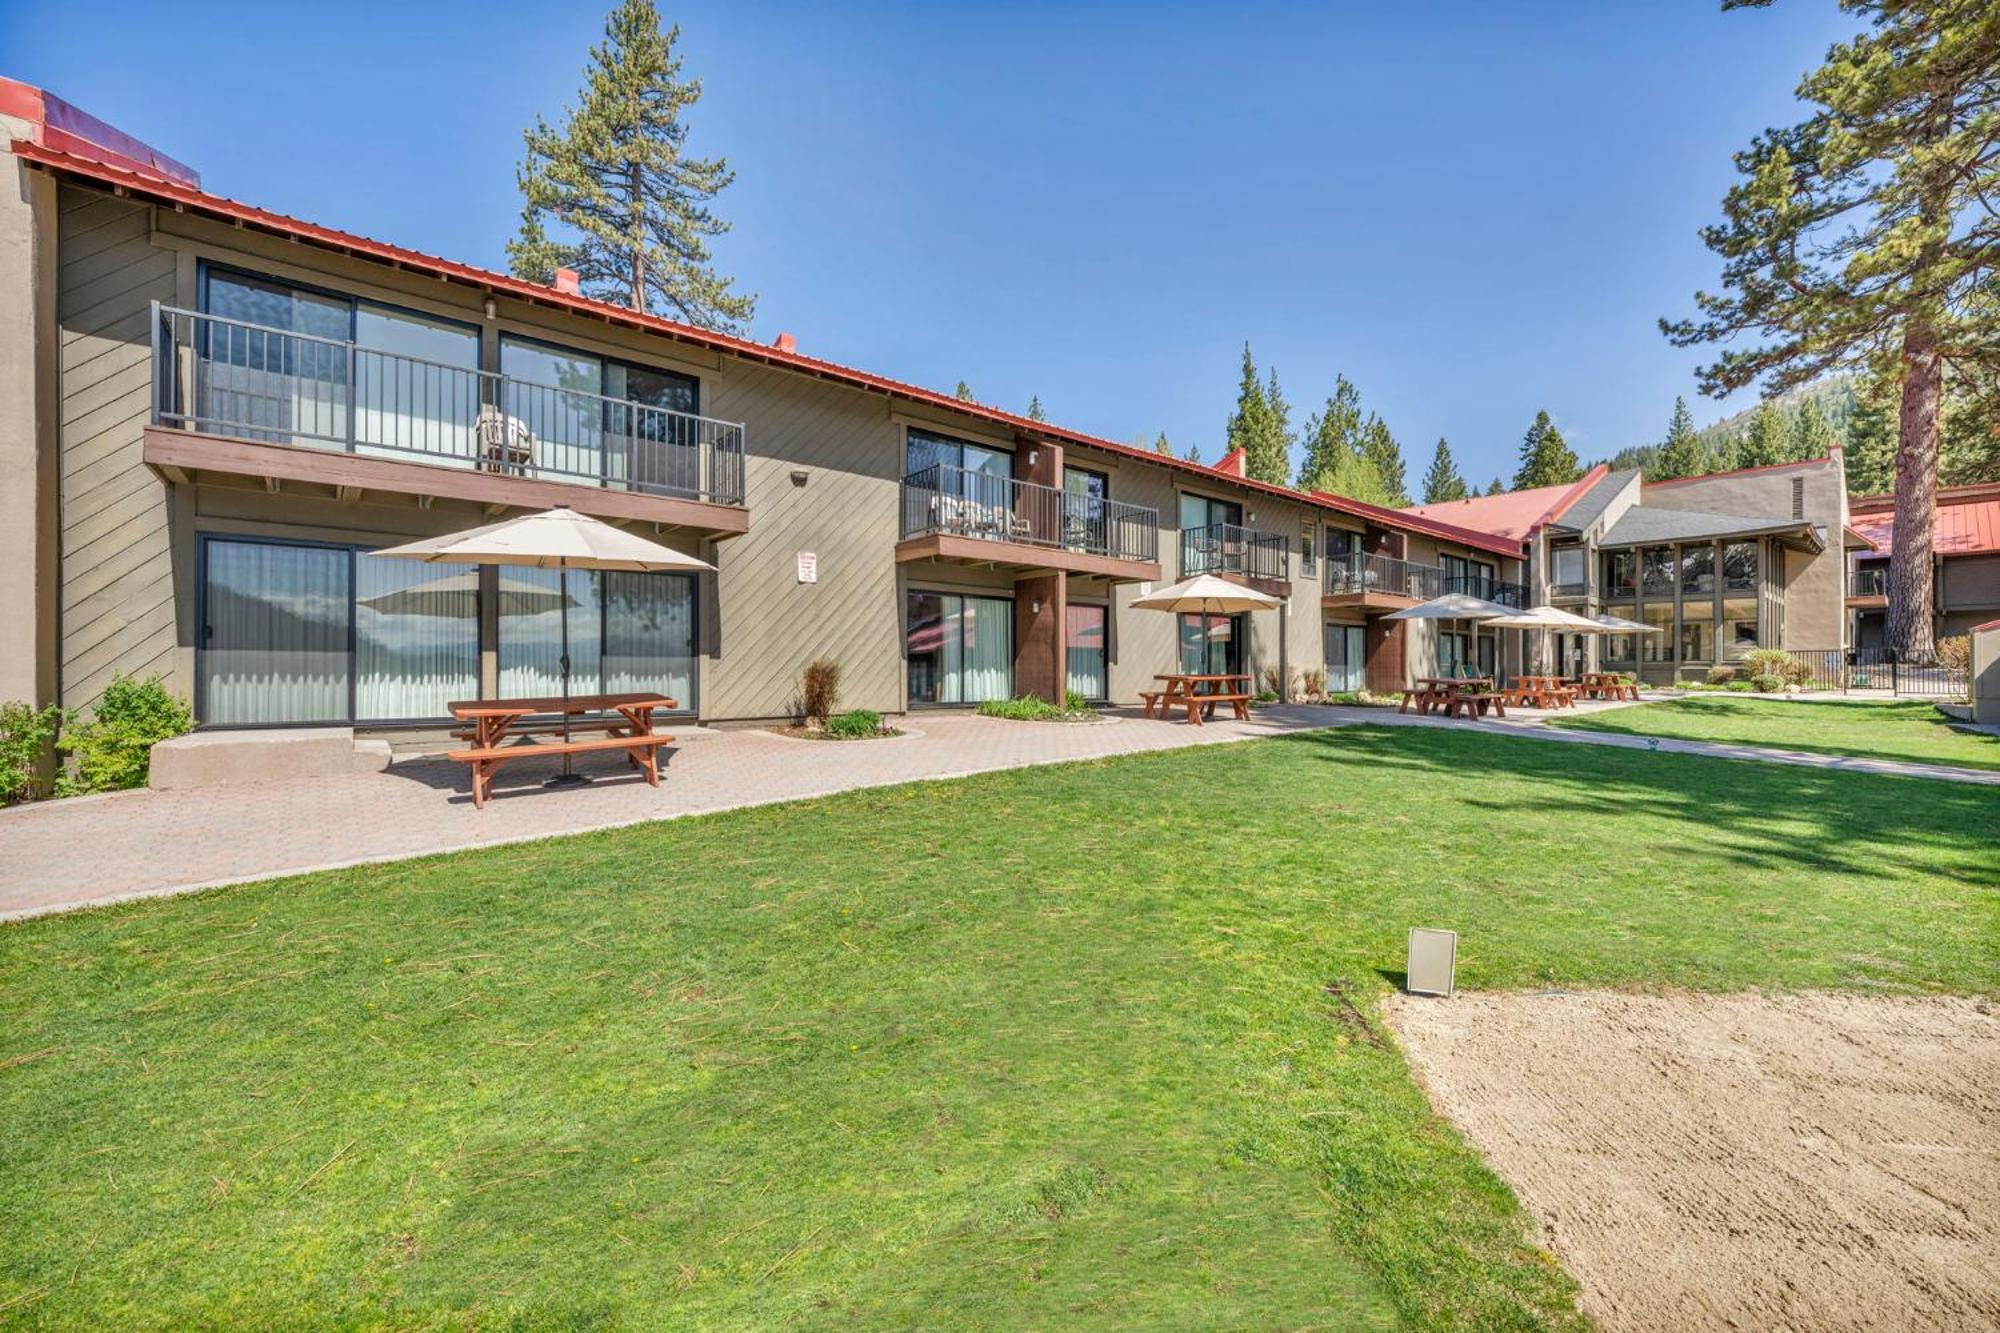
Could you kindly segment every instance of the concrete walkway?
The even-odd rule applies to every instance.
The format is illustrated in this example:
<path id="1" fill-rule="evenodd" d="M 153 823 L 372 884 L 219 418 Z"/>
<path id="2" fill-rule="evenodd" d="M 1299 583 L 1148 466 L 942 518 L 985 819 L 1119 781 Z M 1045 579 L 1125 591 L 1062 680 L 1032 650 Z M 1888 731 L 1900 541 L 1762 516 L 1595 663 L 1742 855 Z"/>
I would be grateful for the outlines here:
<path id="1" fill-rule="evenodd" d="M 650 789 L 615 756 L 591 756 L 579 767 L 600 779 L 586 787 L 546 790 L 539 785 L 558 761 L 524 761 L 510 765 L 486 811 L 472 808 L 465 767 L 435 756 L 401 759 L 386 772 L 198 791 L 140 791 L 43 803 L 0 812 L 0 920 L 269 877 L 535 839 L 896 783 L 1365 724 L 1448 727 L 1541 740 L 1763 761 L 1862 772 L 2000 785 L 2000 773 L 1549 728 L 1546 714 L 1529 711 L 1505 720 L 1469 722 L 1405 715 L 1388 708 L 1297 705 L 1259 710 L 1249 722 L 1217 721 L 1201 728 L 1142 720 L 1133 712 L 1088 725 L 1031 724 L 954 713 L 918 715 L 902 739 L 858 743 L 804 742 L 754 730 L 705 733 L 674 748 L 662 788 Z M 1563 716 L 1631 706 L 1593 702 Z"/>

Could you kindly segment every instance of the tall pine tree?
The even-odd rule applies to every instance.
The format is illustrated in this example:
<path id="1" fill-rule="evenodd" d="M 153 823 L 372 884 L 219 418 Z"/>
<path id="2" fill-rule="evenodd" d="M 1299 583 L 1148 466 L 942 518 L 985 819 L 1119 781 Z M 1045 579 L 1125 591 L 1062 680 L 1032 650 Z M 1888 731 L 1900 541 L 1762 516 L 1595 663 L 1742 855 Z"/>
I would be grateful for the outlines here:
<path id="1" fill-rule="evenodd" d="M 1026 413 L 1028 419 L 1039 422 L 1045 421 L 1046 417 L 1038 395 L 1031 395 L 1031 400 Z"/>
<path id="2" fill-rule="evenodd" d="M 1424 480 L 1424 504 L 1435 504 L 1468 498 L 1469 489 L 1464 478 L 1457 469 L 1446 440 L 1440 436 L 1435 449 L 1433 458 Z"/>
<path id="3" fill-rule="evenodd" d="M 1345 466 L 1345 459 L 1359 453 L 1362 424 L 1358 393 L 1354 385 L 1342 375 L 1337 377 L 1334 393 L 1327 401 L 1323 412 L 1310 419 L 1303 433 L 1304 453 L 1299 482 L 1300 489 L 1337 491 L 1331 482 Z"/>
<path id="4" fill-rule="evenodd" d="M 1246 476 L 1277 485 L 1289 485 L 1291 478 L 1291 451 L 1293 443 L 1290 422 L 1290 407 L 1282 392 L 1275 367 L 1269 370 L 1265 391 L 1266 423 L 1257 444 L 1246 458 Z"/>
<path id="5" fill-rule="evenodd" d="M 1411 502 L 1407 489 L 1406 469 L 1399 444 L 1380 417 L 1371 413 L 1363 429 L 1360 452 L 1373 466 L 1380 480 L 1383 493 L 1390 498 L 1382 502 L 1392 507 L 1404 507 Z"/>
<path id="6" fill-rule="evenodd" d="M 513 274 L 547 284 L 560 266 L 576 270 L 586 295 L 621 302 L 640 312 L 656 309 L 703 327 L 737 332 L 754 316 L 755 296 L 733 291 L 733 280 L 714 271 L 708 241 L 730 230 L 710 204 L 735 178 L 724 159 L 689 155 L 685 114 L 703 96 L 700 80 L 682 79 L 677 27 L 664 31 L 652 0 L 625 0 L 607 18 L 604 43 L 592 47 L 578 103 L 558 130 L 539 118 L 525 134 L 526 154 L 517 175 L 524 202 L 520 231 L 506 249 Z"/>
<path id="7" fill-rule="evenodd" d="M 1808 397 L 1800 407 L 1793 422 L 1792 457 L 1802 460 L 1826 457 L 1835 442 L 1835 435 L 1817 399 Z"/>
<path id="8" fill-rule="evenodd" d="M 1792 456 L 1792 434 L 1790 424 L 1775 402 L 1767 399 L 1760 403 L 1753 416 L 1738 451 L 1735 466 L 1745 468 L 1766 466 L 1789 461 Z"/>
<path id="9" fill-rule="evenodd" d="M 1269 438 L 1271 431 L 1271 412 L 1248 341 L 1244 345 L 1237 403 L 1225 426 L 1225 454 L 1240 449 L 1245 452 L 1246 474 L 1250 460 Z"/>
<path id="10" fill-rule="evenodd" d="M 1501 477 L 1495 476 L 1484 493 L 1489 496 L 1504 494 L 1506 489 Z"/>
<path id="11" fill-rule="evenodd" d="M 1579 479 L 1583 471 L 1576 455 L 1567 445 L 1546 411 L 1541 410 L 1524 436 L 1519 455 L 1520 463 L 1512 486 L 1515 490 L 1570 483 Z"/>
<path id="12" fill-rule="evenodd" d="M 1683 397 L 1677 396 L 1666 437 L 1649 474 L 1650 480 L 1664 480 L 1699 475 L 1704 469 L 1705 453 L 1696 434 L 1691 415 Z"/>
<path id="13" fill-rule="evenodd" d="M 1830 48 L 1822 66 L 1806 75 L 1796 94 L 1812 111 L 1799 123 L 1762 132 L 1735 159 L 1741 177 L 1723 200 L 1724 222 L 1704 230 L 1704 241 L 1723 261 L 1724 294 L 1696 293 L 1699 318 L 1661 323 L 1676 344 L 1726 343 L 1716 361 L 1702 370 L 1704 390 L 1719 394 L 1759 383 L 1780 392 L 1837 369 L 1866 367 L 1896 376 L 1901 384 L 1887 647 L 1903 660 L 1929 661 L 1934 653 L 1934 532 L 1943 399 L 1948 371 L 1992 364 L 2000 338 L 2000 304 L 1991 295 L 2000 267 L 2000 225 L 1996 225 L 1995 89 L 2000 77 L 2000 13 L 1989 0 L 1842 0 L 1842 11 L 1863 21 L 1864 31 Z M 1769 0 L 1725 0 L 1728 9 Z"/>
<path id="14" fill-rule="evenodd" d="M 1162 430 L 1158 434 L 1153 446 L 1155 452 L 1163 456 L 1172 457 L 1174 452 L 1166 433 Z"/>
<path id="15" fill-rule="evenodd" d="M 962 379 L 957 382 L 954 392 L 954 396 L 961 401 L 970 402 L 976 401 L 968 383 Z"/>

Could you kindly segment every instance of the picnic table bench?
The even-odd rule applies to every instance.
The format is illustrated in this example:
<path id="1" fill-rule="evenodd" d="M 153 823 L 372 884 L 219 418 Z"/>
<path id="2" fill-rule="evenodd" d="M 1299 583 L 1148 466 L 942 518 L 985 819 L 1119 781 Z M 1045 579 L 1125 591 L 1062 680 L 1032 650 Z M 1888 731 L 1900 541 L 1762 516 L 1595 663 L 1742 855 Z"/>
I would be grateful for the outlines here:
<path id="1" fill-rule="evenodd" d="M 658 748 L 671 742 L 671 736 L 653 731 L 653 712 L 678 707 L 674 698 L 652 693 L 557 696 L 453 702 L 448 707 L 455 718 L 470 726 L 453 734 L 474 741 L 472 748 L 451 751 L 448 758 L 470 765 L 474 804 L 481 809 L 490 797 L 493 775 L 502 765 L 517 759 L 623 750 L 629 762 L 643 772 L 650 786 L 659 786 Z M 526 719 L 551 715 L 569 719 L 596 713 L 614 713 L 618 716 L 570 723 L 570 730 L 605 731 L 606 735 L 585 740 L 541 741 L 532 737 L 546 728 Z"/>
<path id="2" fill-rule="evenodd" d="M 1507 698 L 1493 690 L 1493 679 L 1485 677 L 1444 677 L 1440 678 L 1417 678 L 1412 689 L 1405 692 L 1397 711 L 1408 712 L 1413 708 L 1421 716 L 1440 710 L 1447 716 L 1482 716 L 1491 709 L 1504 717 Z"/>
<path id="3" fill-rule="evenodd" d="M 1583 675 L 1580 688 L 1586 697 L 1609 700 L 1628 700 L 1636 702 L 1639 698 L 1638 685 L 1624 673 L 1614 672 L 1592 672 Z"/>
<path id="4" fill-rule="evenodd" d="M 1518 706 L 1551 709 L 1574 706 L 1578 691 L 1560 676 L 1527 674 L 1516 677 L 1508 694 L 1508 701 Z"/>
<path id="5" fill-rule="evenodd" d="M 1177 706 L 1186 707 L 1189 724 L 1201 725 L 1204 715 L 1211 715 L 1216 704 L 1228 704 L 1237 720 L 1248 720 L 1248 706 L 1252 697 L 1246 689 L 1251 677 L 1247 674 L 1161 673 L 1154 678 L 1165 684 L 1162 690 L 1140 692 L 1145 716 L 1170 719 L 1172 709 Z"/>

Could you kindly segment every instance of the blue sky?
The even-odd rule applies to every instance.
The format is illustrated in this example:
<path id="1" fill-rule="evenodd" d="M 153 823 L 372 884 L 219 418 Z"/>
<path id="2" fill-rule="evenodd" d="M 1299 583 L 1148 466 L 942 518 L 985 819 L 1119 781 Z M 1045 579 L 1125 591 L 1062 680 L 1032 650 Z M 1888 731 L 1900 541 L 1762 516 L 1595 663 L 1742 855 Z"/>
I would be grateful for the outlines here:
<path id="1" fill-rule="evenodd" d="M 1317 5 L 761 5 L 663 3 L 708 94 L 693 116 L 695 151 L 727 154 L 740 176 L 719 207 L 736 229 L 717 244 L 721 265 L 761 297 L 752 333 L 795 332 L 804 351 L 948 390 L 963 376 L 982 400 L 1020 411 L 1037 393 L 1055 422 L 1119 439 L 1162 431 L 1216 459 L 1246 337 L 1303 417 L 1344 371 L 1403 441 L 1413 486 L 1442 434 L 1476 483 L 1511 471 L 1521 431 L 1545 406 L 1586 459 L 1659 436 L 1677 392 L 1704 422 L 1745 405 L 1696 398 L 1697 353 L 1673 350 L 1655 329 L 1718 272 L 1697 236 L 1731 180 L 1730 156 L 1762 127 L 1795 119 L 1797 78 L 1854 25 L 1825 0 L 1728 13 L 1703 0 Z M 0 72 L 43 86 L 198 168 L 209 189 L 373 236 L 496 267 L 519 214 L 513 176 L 524 124 L 573 98 L 604 5 L 96 3 L 0 0 L 8 46 Z"/>

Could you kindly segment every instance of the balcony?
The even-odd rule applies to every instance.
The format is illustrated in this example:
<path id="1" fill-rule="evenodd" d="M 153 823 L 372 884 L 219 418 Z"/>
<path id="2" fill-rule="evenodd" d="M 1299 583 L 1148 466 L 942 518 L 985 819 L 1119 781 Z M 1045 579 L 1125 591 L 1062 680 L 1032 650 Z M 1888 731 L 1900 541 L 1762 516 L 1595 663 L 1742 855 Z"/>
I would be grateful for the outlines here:
<path id="1" fill-rule="evenodd" d="M 1503 581 L 1482 574 L 1446 576 L 1443 580 L 1443 591 L 1448 594 L 1464 594 L 1514 609 L 1525 608 L 1528 604 L 1526 588 L 1521 583 Z"/>
<path id="2" fill-rule="evenodd" d="M 1181 530 L 1180 576 L 1185 577 L 1206 573 L 1239 578 L 1254 583 L 1283 583 L 1289 579 L 1289 539 L 1284 535 L 1271 534 L 1234 524 L 1221 523 Z"/>
<path id="3" fill-rule="evenodd" d="M 1439 566 L 1418 564 L 1382 555 L 1356 553 L 1327 559 L 1321 604 L 1326 607 L 1356 607 L 1386 610 L 1402 609 L 1437 596 L 1442 592 L 1443 574 Z"/>
<path id="4" fill-rule="evenodd" d="M 1857 565 L 1850 576 L 1846 600 L 1848 604 L 1870 607 L 1881 606 L 1886 607 L 1888 594 L 1888 567 L 1886 563 L 1873 563 L 1864 565 Z"/>
<path id="5" fill-rule="evenodd" d="M 1551 584 L 1550 594 L 1552 600 L 1575 600 L 1584 599 L 1588 593 L 1587 584 L 1581 581 L 1561 582 Z"/>
<path id="6" fill-rule="evenodd" d="M 722 537 L 744 531 L 745 426 L 592 393 L 155 304 L 153 398 L 146 461 L 175 478 L 208 471 L 260 477 L 274 491 L 287 483 L 331 487 L 346 498 L 367 490 L 470 500 L 498 508 L 566 505 L 602 516 L 697 527 Z"/>
<path id="7" fill-rule="evenodd" d="M 1017 479 L 940 463 L 902 478 L 898 560 L 934 559 L 1007 564 L 1022 568 L 1056 569 L 1123 582 L 1158 579 L 1159 516 L 1156 510 Z"/>

